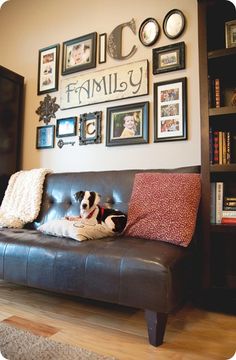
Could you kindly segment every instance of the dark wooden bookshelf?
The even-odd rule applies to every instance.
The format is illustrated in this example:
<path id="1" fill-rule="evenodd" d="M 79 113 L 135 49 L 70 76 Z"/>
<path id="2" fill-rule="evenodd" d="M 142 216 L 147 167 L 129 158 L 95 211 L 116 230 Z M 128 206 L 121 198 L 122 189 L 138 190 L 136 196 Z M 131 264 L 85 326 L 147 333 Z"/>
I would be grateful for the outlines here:
<path id="1" fill-rule="evenodd" d="M 210 128 L 214 130 L 236 132 L 236 106 L 231 106 L 231 101 L 234 90 L 236 87 L 236 75 L 235 71 L 236 57 L 236 47 L 232 48 L 226 48 L 225 43 L 225 22 L 236 19 L 236 11 L 234 6 L 230 1 L 224 0 L 220 1 L 216 0 L 198 0 L 199 67 L 200 83 L 200 104 L 201 126 L 201 158 L 202 192 L 201 206 L 202 220 L 202 238 L 200 243 L 200 247 L 202 275 L 202 291 L 212 292 L 217 286 L 217 290 L 222 291 L 222 299 L 225 299 L 224 292 L 226 288 L 235 286 L 236 290 L 236 262 L 232 260 L 232 254 L 236 254 L 236 224 L 210 224 L 211 204 L 211 182 L 223 182 L 226 193 L 236 197 L 236 163 L 224 165 L 216 164 L 210 165 L 210 149 L 209 134 Z M 209 92 L 209 80 L 220 78 L 223 101 L 220 107 L 209 109 L 209 103 L 211 99 Z"/>

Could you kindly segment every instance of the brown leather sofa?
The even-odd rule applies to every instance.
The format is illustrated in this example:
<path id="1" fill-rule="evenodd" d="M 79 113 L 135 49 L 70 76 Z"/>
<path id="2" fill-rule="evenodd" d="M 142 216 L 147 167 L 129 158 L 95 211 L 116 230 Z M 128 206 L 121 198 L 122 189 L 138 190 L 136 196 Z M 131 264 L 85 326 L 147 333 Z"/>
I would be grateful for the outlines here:
<path id="1" fill-rule="evenodd" d="M 135 174 L 144 170 L 123 170 L 119 171 L 72 173 L 58 173 L 47 175 L 45 180 L 44 191 L 40 214 L 37 220 L 23 229 L 0 229 L 0 278 L 7 281 L 56 292 L 128 306 L 144 310 L 147 323 L 150 343 L 155 346 L 162 344 L 168 315 L 185 300 L 190 283 L 193 264 L 194 248 L 193 244 L 186 248 L 159 241 L 153 241 L 123 236 L 114 238 L 108 238 L 78 242 L 68 238 L 56 237 L 43 234 L 36 229 L 39 225 L 49 220 L 63 217 L 67 215 L 77 215 L 79 211 L 79 206 L 72 195 L 79 190 L 93 190 L 102 194 L 102 204 L 127 212 Z M 169 170 L 146 170 L 145 171 L 199 172 L 199 166 Z"/>

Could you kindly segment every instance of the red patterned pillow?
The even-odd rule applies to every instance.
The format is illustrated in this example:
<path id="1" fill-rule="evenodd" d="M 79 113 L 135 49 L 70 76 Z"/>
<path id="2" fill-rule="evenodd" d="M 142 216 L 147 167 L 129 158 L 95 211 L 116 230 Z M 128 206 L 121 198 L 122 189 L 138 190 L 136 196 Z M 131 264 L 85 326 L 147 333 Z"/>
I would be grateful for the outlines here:
<path id="1" fill-rule="evenodd" d="M 160 240 L 187 247 L 191 240 L 195 229 L 197 213 L 200 199 L 201 188 L 200 175 L 191 173 L 138 173 L 135 177 L 131 198 L 128 211 L 128 219 L 125 234 L 134 237 L 139 237 L 156 240 Z"/>

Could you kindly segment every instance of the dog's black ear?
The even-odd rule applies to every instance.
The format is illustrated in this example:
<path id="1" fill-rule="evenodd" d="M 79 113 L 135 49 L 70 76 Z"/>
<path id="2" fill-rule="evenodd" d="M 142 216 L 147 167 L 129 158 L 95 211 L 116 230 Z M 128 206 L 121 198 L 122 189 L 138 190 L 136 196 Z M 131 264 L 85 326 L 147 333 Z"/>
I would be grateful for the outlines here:
<path id="1" fill-rule="evenodd" d="M 76 192 L 74 195 L 74 196 L 77 201 L 81 201 L 83 199 L 85 192 L 83 191 L 78 191 L 80 192 Z"/>

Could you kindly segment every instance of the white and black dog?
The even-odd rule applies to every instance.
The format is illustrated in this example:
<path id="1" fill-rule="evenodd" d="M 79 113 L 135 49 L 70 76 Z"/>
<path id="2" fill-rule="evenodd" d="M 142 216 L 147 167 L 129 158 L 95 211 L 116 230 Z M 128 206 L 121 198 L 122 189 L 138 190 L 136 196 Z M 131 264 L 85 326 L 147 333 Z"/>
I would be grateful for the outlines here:
<path id="1" fill-rule="evenodd" d="M 83 219 L 96 219 L 99 224 L 104 223 L 113 231 L 119 233 L 123 231 L 126 225 L 127 219 L 127 215 L 122 212 L 118 210 L 107 208 L 101 207 L 98 205 L 100 201 L 101 197 L 97 192 L 91 191 L 79 191 L 74 194 L 75 199 L 80 202 L 80 217 Z M 75 220 L 75 216 L 68 219 Z"/>

